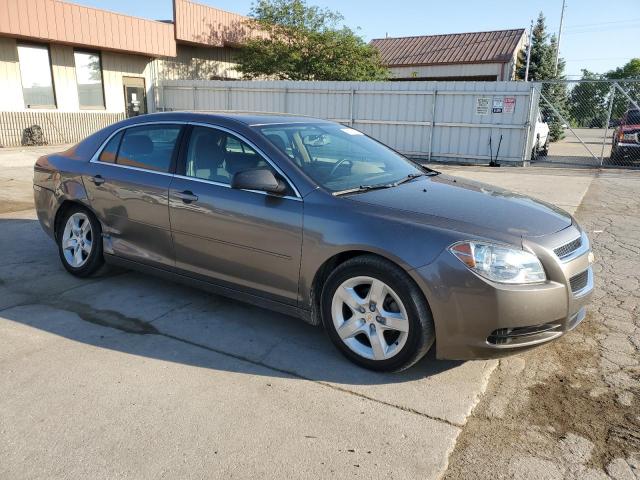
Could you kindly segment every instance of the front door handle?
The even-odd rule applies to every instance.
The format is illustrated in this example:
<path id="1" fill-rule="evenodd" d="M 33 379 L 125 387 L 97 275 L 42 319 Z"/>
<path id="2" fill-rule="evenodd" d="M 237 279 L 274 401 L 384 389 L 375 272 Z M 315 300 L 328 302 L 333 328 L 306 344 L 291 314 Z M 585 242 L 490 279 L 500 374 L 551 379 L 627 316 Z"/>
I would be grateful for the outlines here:
<path id="1" fill-rule="evenodd" d="M 194 194 L 190 191 L 183 191 L 185 192 L 181 192 L 175 193 L 175 197 L 180 199 L 185 203 L 187 204 L 198 201 L 198 196 Z"/>
<path id="2" fill-rule="evenodd" d="M 92 177 L 91 180 L 96 186 L 99 186 L 105 183 L 106 180 L 100 175 L 96 175 Z"/>

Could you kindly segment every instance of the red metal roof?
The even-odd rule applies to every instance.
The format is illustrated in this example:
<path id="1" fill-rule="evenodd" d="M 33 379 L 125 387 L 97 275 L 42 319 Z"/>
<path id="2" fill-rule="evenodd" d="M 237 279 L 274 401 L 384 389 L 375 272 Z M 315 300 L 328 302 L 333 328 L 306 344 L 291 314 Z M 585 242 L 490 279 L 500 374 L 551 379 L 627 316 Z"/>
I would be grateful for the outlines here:
<path id="1" fill-rule="evenodd" d="M 406 66 L 448 64 L 488 63 L 504 63 L 511 60 L 525 32 L 524 29 L 496 31 L 393 38 L 375 39 L 371 41 L 371 45 L 377 48 L 380 52 L 383 64 L 390 67 L 395 66 Z"/>

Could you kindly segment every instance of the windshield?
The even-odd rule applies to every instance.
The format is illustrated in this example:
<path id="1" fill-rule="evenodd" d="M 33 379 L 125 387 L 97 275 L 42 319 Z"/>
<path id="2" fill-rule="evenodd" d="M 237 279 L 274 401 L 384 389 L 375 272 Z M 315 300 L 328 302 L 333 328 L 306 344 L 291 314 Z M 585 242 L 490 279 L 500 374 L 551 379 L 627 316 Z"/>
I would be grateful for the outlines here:
<path id="1" fill-rule="evenodd" d="M 262 134 L 290 158 L 317 183 L 332 192 L 394 184 L 411 176 L 417 176 L 424 173 L 408 160 L 379 143 L 356 130 L 339 125 L 296 124 L 294 125 L 269 125 L 257 127 Z"/>

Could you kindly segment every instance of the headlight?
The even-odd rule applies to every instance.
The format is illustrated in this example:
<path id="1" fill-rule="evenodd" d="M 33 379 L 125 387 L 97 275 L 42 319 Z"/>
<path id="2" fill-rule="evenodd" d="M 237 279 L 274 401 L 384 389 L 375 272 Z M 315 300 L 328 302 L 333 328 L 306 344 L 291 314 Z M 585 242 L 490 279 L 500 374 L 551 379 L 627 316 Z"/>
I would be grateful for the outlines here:
<path id="1" fill-rule="evenodd" d="M 449 251 L 453 254 L 469 268 L 481 276 L 494 282 L 512 284 L 519 284 L 538 283 L 546 280 L 544 269 L 538 258 L 534 255 L 528 252 L 503 246 L 479 242 L 460 242 L 449 247 Z"/>

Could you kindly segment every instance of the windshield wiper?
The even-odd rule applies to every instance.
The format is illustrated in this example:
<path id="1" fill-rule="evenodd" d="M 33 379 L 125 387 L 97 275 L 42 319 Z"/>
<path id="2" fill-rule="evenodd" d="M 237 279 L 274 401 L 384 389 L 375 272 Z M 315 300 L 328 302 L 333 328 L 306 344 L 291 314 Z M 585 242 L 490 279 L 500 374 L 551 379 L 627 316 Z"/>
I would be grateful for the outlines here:
<path id="1" fill-rule="evenodd" d="M 392 188 L 402 184 L 416 178 L 429 175 L 439 174 L 439 172 L 431 172 L 427 173 L 413 173 L 409 174 L 405 177 L 397 181 L 392 183 L 372 185 L 362 185 L 358 187 L 353 188 L 340 191 L 333 192 L 333 196 L 338 196 L 346 194 L 367 192 L 368 191 L 380 189 Z"/>
<path id="2" fill-rule="evenodd" d="M 332 195 L 337 196 L 354 193 L 360 193 L 369 191 L 373 190 L 391 188 L 397 185 L 394 183 L 388 183 L 390 184 L 367 185 L 362 185 L 358 187 L 353 188 L 340 191 L 333 192 Z"/>
<path id="3" fill-rule="evenodd" d="M 404 178 L 400 180 L 399 180 L 392 185 L 396 186 L 402 184 L 416 178 L 427 175 L 424 173 L 412 173 L 408 175 Z"/>

